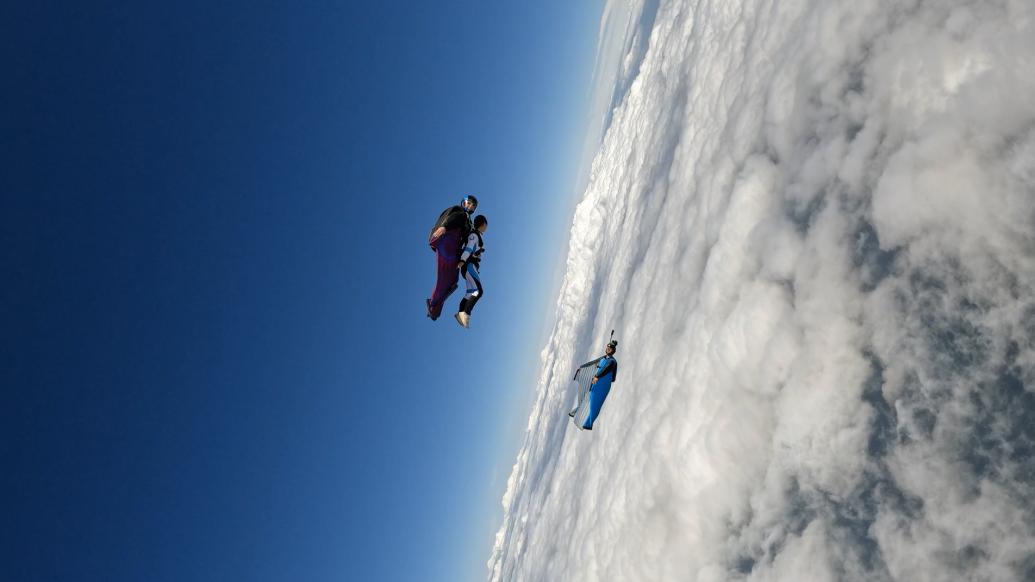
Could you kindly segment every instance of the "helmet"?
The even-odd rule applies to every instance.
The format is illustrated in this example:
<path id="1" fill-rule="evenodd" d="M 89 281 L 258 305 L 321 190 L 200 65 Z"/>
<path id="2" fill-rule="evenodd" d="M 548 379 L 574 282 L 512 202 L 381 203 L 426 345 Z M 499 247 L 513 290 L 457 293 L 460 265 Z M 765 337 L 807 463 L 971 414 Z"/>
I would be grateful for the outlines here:
<path id="1" fill-rule="evenodd" d="M 607 345 L 607 347 L 612 349 L 616 349 L 618 344 L 617 340 L 612 339 Z"/>
<path id="2" fill-rule="evenodd" d="M 476 197 L 473 195 L 467 195 L 462 199 L 461 204 L 464 202 L 471 202 L 476 206 L 478 205 L 478 201 Z"/>

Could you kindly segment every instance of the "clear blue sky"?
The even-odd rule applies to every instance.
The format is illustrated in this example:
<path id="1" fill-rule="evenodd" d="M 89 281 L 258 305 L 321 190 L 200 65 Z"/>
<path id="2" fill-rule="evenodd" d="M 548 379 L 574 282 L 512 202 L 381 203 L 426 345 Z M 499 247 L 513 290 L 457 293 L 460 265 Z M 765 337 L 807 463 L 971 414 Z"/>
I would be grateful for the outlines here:
<path id="1" fill-rule="evenodd" d="M 3 581 L 454 581 L 483 577 L 498 504 L 524 423 L 556 261 L 562 260 L 601 7 L 598 1 L 531 0 L 511 3 L 469 2 L 22 2 L 0 8 L 0 50 L 5 55 L 0 224 L 2 362 L 0 576 Z M 423 301 L 433 285 L 434 260 L 424 241 L 436 216 L 466 193 L 478 194 L 490 223 L 483 266 L 486 294 L 466 332 L 447 314 L 435 324 L 425 319 Z"/>

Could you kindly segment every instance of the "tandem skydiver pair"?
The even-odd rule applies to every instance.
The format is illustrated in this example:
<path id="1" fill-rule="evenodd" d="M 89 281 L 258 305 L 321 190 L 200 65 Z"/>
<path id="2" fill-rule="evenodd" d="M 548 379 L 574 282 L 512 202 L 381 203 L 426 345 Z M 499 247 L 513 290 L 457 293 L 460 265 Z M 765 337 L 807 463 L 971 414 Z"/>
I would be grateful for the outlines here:
<path id="1" fill-rule="evenodd" d="M 429 235 L 429 245 L 436 254 L 437 270 L 437 280 L 431 296 L 426 301 L 428 319 L 437 320 L 447 299 L 458 288 L 457 279 L 462 276 L 466 285 L 465 294 L 459 305 L 455 318 L 462 327 L 469 328 L 471 314 L 475 305 L 484 295 L 480 274 L 481 255 L 485 251 L 483 236 L 489 226 L 485 215 L 471 216 L 479 204 L 476 196 L 468 195 L 463 198 L 460 205 L 450 207 L 443 211 Z"/>

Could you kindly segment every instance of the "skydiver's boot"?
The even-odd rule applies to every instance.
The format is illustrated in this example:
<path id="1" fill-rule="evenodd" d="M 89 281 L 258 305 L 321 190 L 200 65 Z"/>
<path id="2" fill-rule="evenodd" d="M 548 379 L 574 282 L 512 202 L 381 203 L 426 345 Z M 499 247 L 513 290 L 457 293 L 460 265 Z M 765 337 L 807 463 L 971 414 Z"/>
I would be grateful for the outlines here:
<path id="1" fill-rule="evenodd" d="M 470 315 L 462 311 L 460 311 L 454 316 L 460 325 L 468 330 L 469 326 Z"/>
<path id="2" fill-rule="evenodd" d="M 433 321 L 436 321 L 439 317 L 441 313 L 442 307 L 441 305 L 437 305 L 432 304 L 431 300 L 427 298 L 426 302 L 427 308 L 427 317 Z"/>

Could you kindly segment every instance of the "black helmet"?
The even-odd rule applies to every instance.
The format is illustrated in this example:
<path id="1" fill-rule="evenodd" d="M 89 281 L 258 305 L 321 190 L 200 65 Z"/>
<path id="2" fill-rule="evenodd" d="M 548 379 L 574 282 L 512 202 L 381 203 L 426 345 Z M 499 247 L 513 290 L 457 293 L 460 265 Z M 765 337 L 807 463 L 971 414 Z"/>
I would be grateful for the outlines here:
<path id="1" fill-rule="evenodd" d="M 617 340 L 612 339 L 607 345 L 607 347 L 616 350 L 618 344 Z"/>
<path id="2" fill-rule="evenodd" d="M 463 204 L 463 202 L 471 202 L 476 206 L 478 205 L 478 201 L 476 197 L 473 195 L 466 195 L 462 200 L 461 204 Z"/>

